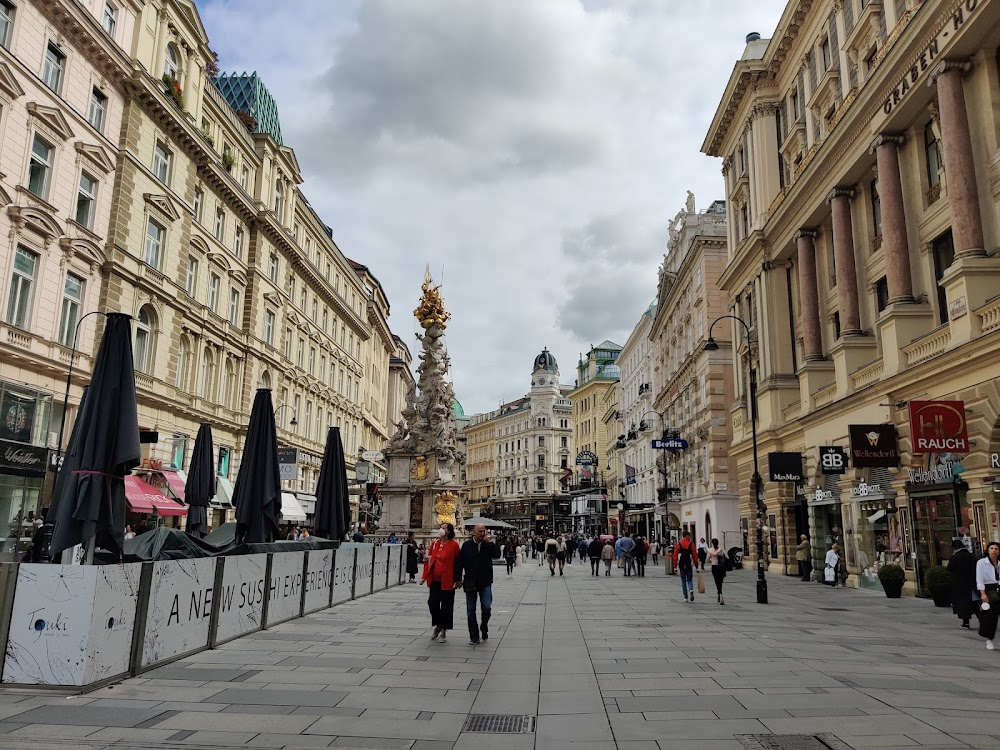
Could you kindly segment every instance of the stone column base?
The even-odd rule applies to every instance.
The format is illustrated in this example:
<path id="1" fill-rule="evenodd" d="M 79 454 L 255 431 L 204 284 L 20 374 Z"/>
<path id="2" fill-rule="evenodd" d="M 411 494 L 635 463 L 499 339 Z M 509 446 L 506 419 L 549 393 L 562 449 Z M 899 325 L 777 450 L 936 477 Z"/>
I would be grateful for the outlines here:
<path id="1" fill-rule="evenodd" d="M 850 378 L 850 374 L 876 359 L 878 355 L 878 346 L 875 337 L 871 335 L 857 335 L 855 336 L 843 336 L 835 342 L 831 348 L 831 353 L 835 367 L 836 381 L 838 385 L 838 397 L 847 396 L 852 390 L 852 382 Z"/>
<path id="2" fill-rule="evenodd" d="M 901 349 L 917 338 L 937 326 L 933 308 L 927 303 L 896 303 L 888 306 L 882 313 L 877 322 L 878 337 L 881 343 L 884 367 L 884 377 L 897 373 L 907 366 L 906 359 Z"/>
<path id="3" fill-rule="evenodd" d="M 813 394 L 822 389 L 836 382 L 836 374 L 834 362 L 829 360 L 809 361 L 803 363 L 797 371 L 799 380 L 801 409 L 800 414 L 805 414 L 812 410 Z"/>

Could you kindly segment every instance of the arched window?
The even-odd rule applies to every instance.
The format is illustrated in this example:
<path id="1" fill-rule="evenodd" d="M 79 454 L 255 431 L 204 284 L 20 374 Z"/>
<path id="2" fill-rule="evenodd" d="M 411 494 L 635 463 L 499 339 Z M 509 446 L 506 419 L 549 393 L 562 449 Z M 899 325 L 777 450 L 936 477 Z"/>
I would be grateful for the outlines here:
<path id="1" fill-rule="evenodd" d="M 271 377 L 268 371 L 265 370 L 262 374 L 260 380 L 260 388 L 271 389 L 272 385 Z"/>
<path id="2" fill-rule="evenodd" d="M 155 313 L 151 306 L 147 305 L 140 309 L 136 322 L 134 349 L 134 370 L 151 375 L 155 352 L 156 324 Z"/>
<path id="3" fill-rule="evenodd" d="M 167 46 L 164 63 L 164 75 L 176 80 L 179 80 L 180 59 L 176 47 L 172 44 Z"/>
<path id="4" fill-rule="evenodd" d="M 282 216 L 284 201 L 284 192 L 281 177 L 275 181 L 274 206 L 274 211 L 280 221 Z"/>
<path id="5" fill-rule="evenodd" d="M 203 352 L 199 382 L 199 396 L 207 400 L 212 400 L 214 395 L 214 388 L 216 377 L 216 370 L 215 357 L 209 348 L 205 348 Z"/>
<path id="6" fill-rule="evenodd" d="M 190 345 L 186 337 L 182 337 L 179 344 L 175 384 L 177 388 L 183 391 L 187 390 L 190 373 L 191 349 Z"/>
<path id="7" fill-rule="evenodd" d="M 230 359 L 226 361 L 225 372 L 225 379 L 223 385 L 223 392 L 220 400 L 223 406 L 231 409 L 235 408 L 234 404 L 236 400 L 236 380 L 235 369 L 232 360 Z"/>

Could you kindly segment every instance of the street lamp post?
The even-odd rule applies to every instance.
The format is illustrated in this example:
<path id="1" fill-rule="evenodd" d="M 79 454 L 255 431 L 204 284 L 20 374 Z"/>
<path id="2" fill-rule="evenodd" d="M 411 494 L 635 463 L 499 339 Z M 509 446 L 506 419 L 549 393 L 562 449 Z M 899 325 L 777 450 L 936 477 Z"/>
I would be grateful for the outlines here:
<path id="1" fill-rule="evenodd" d="M 756 508 L 757 585 L 757 603 L 768 604 L 767 582 L 765 578 L 763 525 L 764 519 L 764 507 L 761 476 L 759 470 L 758 447 L 756 421 L 757 423 L 757 409 L 756 376 L 751 357 L 749 376 L 750 386 L 750 403 L 753 461 L 753 472 L 751 489 L 755 498 Z M 724 319 L 732 319 L 741 324 L 746 332 L 749 344 L 751 336 L 751 329 L 742 318 L 734 315 L 723 315 L 716 319 L 710 326 L 707 340 L 704 345 L 704 351 L 716 351 L 720 348 L 712 336 L 714 325 Z"/>
<path id="2" fill-rule="evenodd" d="M 278 414 L 284 409 L 288 408 L 293 409 L 293 415 L 289 423 L 290 426 L 293 427 L 297 426 L 297 413 L 291 405 L 285 404 L 280 404 L 274 411 L 275 418 L 277 418 Z"/>

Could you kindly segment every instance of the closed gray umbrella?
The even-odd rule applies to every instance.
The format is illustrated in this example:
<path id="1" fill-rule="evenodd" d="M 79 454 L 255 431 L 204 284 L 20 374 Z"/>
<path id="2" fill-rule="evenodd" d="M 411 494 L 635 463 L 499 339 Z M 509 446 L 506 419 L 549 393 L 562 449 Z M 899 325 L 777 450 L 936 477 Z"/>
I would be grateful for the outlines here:
<path id="1" fill-rule="evenodd" d="M 236 543 L 259 543 L 272 541 L 276 538 L 281 507 L 280 478 L 277 453 L 276 429 L 270 389 L 260 388 L 255 395 L 239 470 L 233 493 L 237 524 Z"/>
<path id="2" fill-rule="evenodd" d="M 207 510 L 216 491 L 216 475 L 214 463 L 214 452 L 211 425 L 203 422 L 199 428 L 193 449 L 190 469 L 185 485 L 184 500 L 189 506 L 187 521 L 187 533 L 198 538 L 203 538 L 209 531 Z"/>
<path id="3" fill-rule="evenodd" d="M 337 541 L 343 541 L 350 526 L 350 512 L 345 458 L 339 427 L 331 427 L 328 431 L 328 436 L 315 493 L 316 499 L 316 507 L 313 525 L 317 536 Z"/>
<path id="4" fill-rule="evenodd" d="M 54 488 L 52 501 L 47 519 L 54 523 L 51 551 L 53 556 L 78 544 L 86 544 L 93 540 L 120 560 L 124 538 L 125 514 L 125 491 L 123 477 L 141 462 L 132 348 L 130 316 L 118 313 L 107 314 L 105 328 L 94 364 L 90 384 L 82 401 Z"/>

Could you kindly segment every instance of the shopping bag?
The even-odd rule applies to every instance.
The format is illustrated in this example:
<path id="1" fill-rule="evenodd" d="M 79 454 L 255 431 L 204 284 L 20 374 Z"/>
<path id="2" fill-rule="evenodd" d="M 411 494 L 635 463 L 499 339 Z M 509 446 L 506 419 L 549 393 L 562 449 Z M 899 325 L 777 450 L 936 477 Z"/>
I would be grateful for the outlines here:
<path id="1" fill-rule="evenodd" d="M 836 569 L 828 565 L 825 569 L 825 581 L 830 584 L 836 580 Z"/>
<path id="2" fill-rule="evenodd" d="M 705 594 L 705 590 L 706 592 L 704 581 L 701 572 L 698 572 L 697 577 L 697 588 L 699 594 Z"/>

